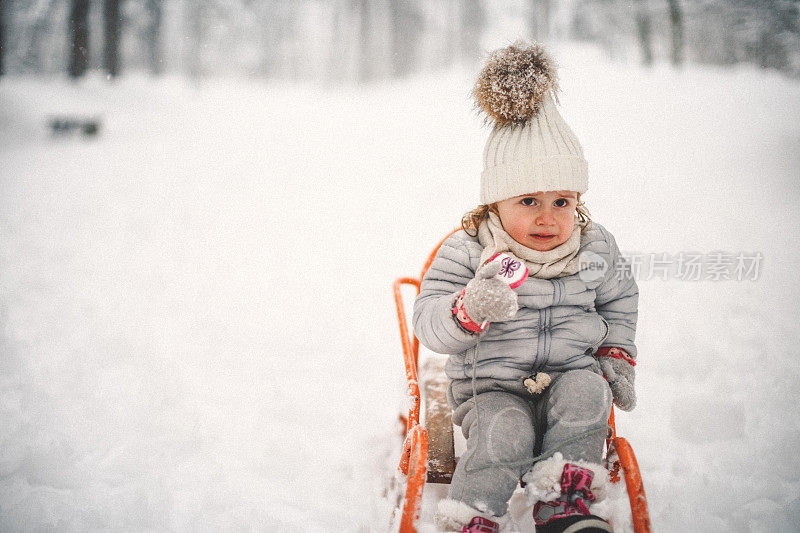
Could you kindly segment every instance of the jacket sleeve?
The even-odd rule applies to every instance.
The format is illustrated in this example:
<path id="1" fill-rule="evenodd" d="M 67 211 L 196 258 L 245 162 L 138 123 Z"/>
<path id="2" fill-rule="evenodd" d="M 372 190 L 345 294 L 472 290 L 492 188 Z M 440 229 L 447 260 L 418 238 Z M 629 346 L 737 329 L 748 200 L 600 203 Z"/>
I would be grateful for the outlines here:
<path id="1" fill-rule="evenodd" d="M 449 354 L 459 353 L 475 345 L 479 336 L 470 334 L 457 325 L 452 313 L 452 309 L 456 297 L 474 276 L 474 272 L 470 265 L 470 257 L 466 245 L 454 235 L 443 243 L 421 283 L 421 290 L 414 303 L 413 322 L 414 333 L 423 345 L 436 353 Z"/>
<path id="2" fill-rule="evenodd" d="M 609 330 L 606 338 L 600 346 L 619 347 L 626 351 L 635 360 L 637 356 L 637 349 L 635 345 L 635 334 L 638 315 L 638 287 L 633 277 L 629 261 L 622 256 L 613 236 L 603 227 L 602 232 L 608 246 L 609 269 L 605 272 L 603 282 L 597 287 L 595 303 L 596 311 L 608 322 Z"/>

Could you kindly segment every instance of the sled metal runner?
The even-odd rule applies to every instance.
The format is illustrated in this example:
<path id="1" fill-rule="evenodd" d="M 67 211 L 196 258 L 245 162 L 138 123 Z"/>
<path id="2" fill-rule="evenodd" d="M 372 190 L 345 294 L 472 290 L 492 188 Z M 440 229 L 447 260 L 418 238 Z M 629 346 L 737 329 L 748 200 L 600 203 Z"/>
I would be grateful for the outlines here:
<path id="1" fill-rule="evenodd" d="M 452 415 L 446 399 L 446 382 L 441 365 L 430 363 L 418 369 L 419 341 L 409 330 L 402 290 L 405 285 L 411 285 L 419 294 L 421 281 L 434 259 L 441 245 L 453 231 L 438 243 L 427 259 L 418 278 L 402 277 L 394 281 L 393 289 L 399 327 L 408 389 L 409 409 L 407 416 L 401 416 L 406 425 L 404 445 L 398 468 L 407 478 L 405 496 L 401 505 L 400 533 L 415 533 L 417 528 L 425 483 L 450 483 L 456 462 L 454 454 Z M 608 422 L 609 432 L 606 441 L 606 465 L 609 469 L 611 481 L 615 483 L 620 481 L 620 470 L 624 478 L 631 509 L 634 533 L 647 533 L 651 531 L 647 502 L 638 465 L 632 448 L 626 439 L 616 435 L 613 404 Z M 425 404 L 425 427 L 420 422 L 420 411 L 424 398 Z"/>

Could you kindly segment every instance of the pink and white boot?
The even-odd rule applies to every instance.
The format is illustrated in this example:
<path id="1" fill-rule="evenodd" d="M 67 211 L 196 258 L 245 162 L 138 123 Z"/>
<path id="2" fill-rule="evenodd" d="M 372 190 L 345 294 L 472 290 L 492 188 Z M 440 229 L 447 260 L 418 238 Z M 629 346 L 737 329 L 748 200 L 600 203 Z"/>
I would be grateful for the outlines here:
<path id="1" fill-rule="evenodd" d="M 613 533 L 610 523 L 588 511 L 590 504 L 597 500 L 593 488 L 601 493 L 605 487 L 604 479 L 595 484 L 595 471 L 586 463 L 582 466 L 553 457 L 550 461 L 557 460 L 554 464 L 546 465 L 553 474 L 553 467 L 563 464 L 560 479 L 554 487 L 555 491 L 550 492 L 550 498 L 543 498 L 535 503 L 533 513 L 537 533 Z M 602 476 L 606 475 L 605 469 L 596 464 L 596 468 Z M 547 481 L 540 479 L 539 483 L 541 487 Z"/>
<path id="2" fill-rule="evenodd" d="M 461 533 L 499 533 L 499 524 L 484 517 L 477 516 L 472 518 L 469 524 L 461 529 Z"/>

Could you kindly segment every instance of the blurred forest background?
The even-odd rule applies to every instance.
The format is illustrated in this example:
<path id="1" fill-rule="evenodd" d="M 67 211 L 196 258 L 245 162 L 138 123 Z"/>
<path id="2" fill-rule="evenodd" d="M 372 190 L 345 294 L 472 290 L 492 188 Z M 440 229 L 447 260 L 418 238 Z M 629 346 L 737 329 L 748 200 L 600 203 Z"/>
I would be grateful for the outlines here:
<path id="1" fill-rule="evenodd" d="M 519 36 L 539 40 L 581 40 L 599 43 L 613 59 L 651 64 L 664 61 L 677 65 L 688 62 L 725 65 L 748 63 L 800 77 L 800 0 L 190 0 L 0 0 L 0 75 L 69 75 L 77 78 L 94 69 L 112 77 L 136 70 L 159 75 L 176 73 L 194 77 L 232 75 L 328 82 L 364 82 L 404 77 L 478 59 L 494 33 L 509 42 Z"/>

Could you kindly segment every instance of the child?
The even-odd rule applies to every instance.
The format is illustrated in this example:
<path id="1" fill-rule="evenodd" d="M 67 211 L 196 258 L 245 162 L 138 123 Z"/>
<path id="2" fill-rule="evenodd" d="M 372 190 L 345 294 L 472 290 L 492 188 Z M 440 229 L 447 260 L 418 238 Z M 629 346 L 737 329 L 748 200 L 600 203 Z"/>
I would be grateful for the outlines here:
<path id="1" fill-rule="evenodd" d="M 634 375 L 638 288 L 610 232 L 589 220 L 580 198 L 588 183 L 587 165 L 580 144 L 555 107 L 557 84 L 555 65 L 540 44 L 520 42 L 492 53 L 473 90 L 479 105 L 495 123 L 484 150 L 484 168 L 481 178 L 481 206 L 462 219 L 463 229 L 445 240 L 424 279 L 414 306 L 413 326 L 416 336 L 429 350 L 450 355 L 446 367 L 454 423 L 460 425 L 468 446 L 456 469 L 447 498 L 439 502 L 436 524 L 442 530 L 497 532 L 506 519 L 508 502 L 522 476 L 533 507 L 537 533 L 613 531 L 608 522 L 590 513 L 591 504 L 603 498 L 608 473 L 601 463 L 612 399 L 620 409 L 629 410 L 635 406 Z M 514 289 L 498 275 L 502 266 L 489 258 L 504 252 L 528 267 L 529 277 Z"/>

